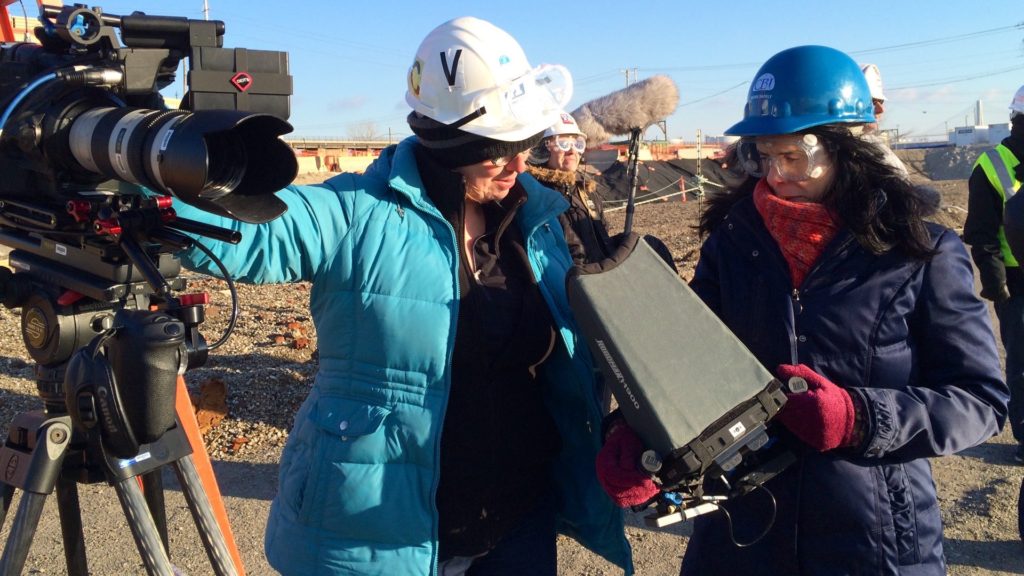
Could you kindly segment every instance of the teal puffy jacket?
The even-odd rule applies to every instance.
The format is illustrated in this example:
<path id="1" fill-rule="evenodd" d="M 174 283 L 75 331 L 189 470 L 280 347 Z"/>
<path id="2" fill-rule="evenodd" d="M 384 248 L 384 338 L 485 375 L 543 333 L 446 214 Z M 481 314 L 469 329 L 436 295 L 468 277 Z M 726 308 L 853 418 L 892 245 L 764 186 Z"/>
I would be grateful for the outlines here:
<path id="1" fill-rule="evenodd" d="M 434 497 L 439 479 L 440 437 L 450 383 L 450 367 L 458 310 L 456 233 L 426 196 L 416 165 L 412 138 L 386 149 L 364 175 L 341 174 L 318 186 L 292 186 L 277 194 L 289 206 L 286 215 L 264 225 L 251 225 L 216 217 L 176 201 L 178 215 L 241 231 L 244 240 L 238 245 L 208 242 L 235 279 L 258 283 L 312 281 L 310 305 L 319 340 L 320 367 L 314 386 L 297 415 L 280 464 L 279 492 L 271 507 L 265 543 L 269 563 L 286 575 L 437 575 L 438 525 Z M 529 196 L 516 217 L 524 235 L 533 270 L 560 330 L 562 344 L 544 365 L 546 401 L 560 430 L 563 448 L 553 470 L 559 505 L 559 529 L 632 574 L 630 547 L 624 537 L 622 515 L 603 492 L 594 474 L 601 418 L 589 356 L 577 337 L 566 300 L 564 276 L 572 264 L 557 216 L 568 206 L 562 197 L 523 174 L 519 177 Z M 209 259 L 196 249 L 182 255 L 189 268 L 216 273 Z"/>

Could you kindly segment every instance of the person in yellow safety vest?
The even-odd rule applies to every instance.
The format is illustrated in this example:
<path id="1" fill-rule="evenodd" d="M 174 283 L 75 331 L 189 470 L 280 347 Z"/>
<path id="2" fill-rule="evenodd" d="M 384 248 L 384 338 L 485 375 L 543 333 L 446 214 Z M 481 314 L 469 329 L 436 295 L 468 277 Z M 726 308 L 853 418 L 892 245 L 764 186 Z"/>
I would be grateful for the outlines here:
<path id="1" fill-rule="evenodd" d="M 982 287 L 980 295 L 993 302 L 1000 326 L 1000 336 L 1006 352 L 1006 378 L 1010 391 L 1009 418 L 1016 445 L 1013 460 L 1024 465 L 1024 273 L 1007 240 L 1007 231 L 1004 227 L 1004 205 L 1020 191 L 1024 176 L 1024 87 L 1020 87 L 1010 105 L 1011 133 L 999 145 L 983 153 L 976 162 L 969 180 L 968 213 L 964 228 L 963 239 L 971 248 L 972 256 L 979 272 Z M 1010 237 L 1016 240 L 1024 223 L 1011 220 Z M 1024 255 L 1024 250 L 1017 249 L 1017 255 Z M 1024 248 L 1024 236 L 1018 240 Z"/>
<path id="2" fill-rule="evenodd" d="M 1024 260 L 1024 195 L 1015 193 L 1005 202 L 1004 219 L 1004 227 L 1006 243 L 1017 262 Z M 1016 117 L 1019 122 L 1024 122 L 1024 85 L 1017 92 L 1011 104 L 1011 124 Z M 1022 480 L 1019 493 L 1017 506 L 1018 518 L 1018 530 L 1021 541 L 1024 542 L 1024 480 Z M 1019 161 L 1020 157 L 1019 153 L 1014 159 L 1015 163 L 1015 173 L 1019 191 L 1021 182 L 1024 178 L 1024 164 Z M 1017 142 L 1021 142 L 1019 136 Z M 1017 150 L 1020 150 L 1019 144 Z"/>

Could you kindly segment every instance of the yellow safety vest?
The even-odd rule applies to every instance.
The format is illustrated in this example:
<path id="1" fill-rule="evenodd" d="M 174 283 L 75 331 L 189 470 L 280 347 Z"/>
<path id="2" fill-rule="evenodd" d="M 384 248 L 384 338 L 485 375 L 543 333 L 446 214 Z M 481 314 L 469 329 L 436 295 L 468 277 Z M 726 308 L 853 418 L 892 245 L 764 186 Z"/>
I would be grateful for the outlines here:
<path id="1" fill-rule="evenodd" d="M 994 189 L 998 191 L 1004 203 L 1018 191 L 1020 190 L 1022 182 L 1015 178 L 1015 168 L 1020 162 L 1012 152 L 1005 146 L 1001 144 L 981 155 L 975 163 L 975 167 L 980 166 Z M 1007 267 L 1019 267 L 1018 263 L 1012 254 L 1006 241 L 1004 227 L 1000 225 L 998 232 L 1001 250 L 1004 262 Z"/>

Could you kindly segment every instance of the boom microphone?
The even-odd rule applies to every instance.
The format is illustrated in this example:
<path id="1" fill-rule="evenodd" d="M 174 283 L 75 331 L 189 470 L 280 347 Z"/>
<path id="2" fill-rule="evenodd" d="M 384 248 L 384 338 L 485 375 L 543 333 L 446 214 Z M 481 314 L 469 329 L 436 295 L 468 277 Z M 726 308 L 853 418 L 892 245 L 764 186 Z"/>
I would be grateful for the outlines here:
<path id="1" fill-rule="evenodd" d="M 629 134 L 635 128 L 643 130 L 673 113 L 679 101 L 679 93 L 676 84 L 667 75 L 654 76 L 583 104 L 571 113 L 581 130 L 588 140 L 588 145 L 599 145 L 607 142 L 612 135 Z"/>

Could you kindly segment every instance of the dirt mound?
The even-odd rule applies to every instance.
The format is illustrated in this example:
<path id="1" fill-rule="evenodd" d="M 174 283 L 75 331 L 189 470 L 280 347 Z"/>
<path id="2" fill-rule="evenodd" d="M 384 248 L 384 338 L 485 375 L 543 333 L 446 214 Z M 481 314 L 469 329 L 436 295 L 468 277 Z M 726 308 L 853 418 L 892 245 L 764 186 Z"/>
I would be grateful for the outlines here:
<path id="1" fill-rule="evenodd" d="M 645 161 L 638 163 L 637 192 L 638 197 L 677 195 L 680 189 L 679 183 L 681 178 L 692 198 L 697 185 L 698 161 L 694 159 L 673 159 L 675 160 Z M 617 161 L 607 165 L 603 172 L 594 176 L 602 199 L 612 201 L 627 199 L 631 183 L 625 162 Z M 715 159 L 705 158 L 700 161 L 700 173 L 706 182 L 717 188 L 725 186 L 737 186 L 743 181 L 743 176 L 725 169 Z"/>
<path id="2" fill-rule="evenodd" d="M 967 179 L 972 171 L 973 165 L 979 155 L 984 151 L 987 147 L 944 147 L 924 150 L 901 150 L 896 153 L 903 159 L 907 153 L 923 153 L 923 160 L 917 161 L 911 156 L 911 163 L 916 163 L 923 174 L 933 180 L 950 180 Z"/>
<path id="3" fill-rule="evenodd" d="M 968 179 L 977 157 L 987 148 L 983 147 L 951 147 L 897 150 L 896 154 L 903 162 L 913 180 L 930 182 Z M 639 164 L 637 193 L 639 197 L 678 195 L 680 178 L 688 188 L 696 185 L 697 161 L 681 159 L 666 161 L 646 161 Z M 612 162 L 595 178 L 601 198 L 612 202 L 625 199 L 628 195 L 630 185 L 625 162 Z M 728 187 L 738 185 L 740 179 L 735 173 L 725 170 L 713 159 L 703 159 L 701 163 L 702 175 L 713 185 Z"/>

